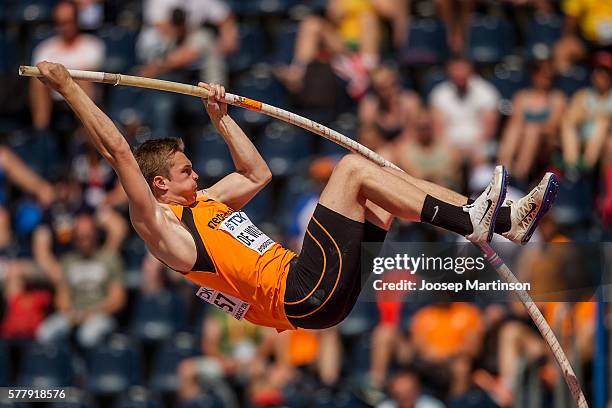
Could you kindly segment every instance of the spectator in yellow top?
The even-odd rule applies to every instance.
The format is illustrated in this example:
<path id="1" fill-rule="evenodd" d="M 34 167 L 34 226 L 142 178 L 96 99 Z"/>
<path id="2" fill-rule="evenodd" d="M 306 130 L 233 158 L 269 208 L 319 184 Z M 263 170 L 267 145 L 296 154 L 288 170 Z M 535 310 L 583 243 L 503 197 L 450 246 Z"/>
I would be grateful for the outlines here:
<path id="1" fill-rule="evenodd" d="M 584 41 L 591 51 L 604 50 L 612 45 L 612 3 L 608 0 L 563 0 L 562 9 L 566 15 L 563 35 L 554 48 L 555 65 L 559 72 L 567 72 L 573 64 L 582 60 L 587 56 Z"/>
<path id="2" fill-rule="evenodd" d="M 565 0 L 562 5 L 563 10 L 566 15 L 565 31 L 569 35 L 576 35 L 579 28 L 582 36 L 588 41 L 597 46 L 603 47 L 612 45 L 612 2 L 599 0 Z"/>

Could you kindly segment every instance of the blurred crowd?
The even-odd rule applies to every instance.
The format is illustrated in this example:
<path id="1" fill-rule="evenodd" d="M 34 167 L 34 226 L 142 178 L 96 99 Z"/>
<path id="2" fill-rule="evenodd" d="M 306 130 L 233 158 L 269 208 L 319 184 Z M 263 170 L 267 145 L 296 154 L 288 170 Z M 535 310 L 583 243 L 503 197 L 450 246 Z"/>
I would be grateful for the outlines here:
<path id="1" fill-rule="evenodd" d="M 186 83 L 211 82 L 224 84 L 229 91 L 290 110 L 330 127 L 376 151 L 412 174 L 471 196 L 485 186 L 494 163 L 504 163 L 512 175 L 509 197 L 517 199 L 549 170 L 562 179 L 557 202 L 533 239 L 542 243 L 607 242 L 612 229 L 612 2 L 599 0 L 99 0 L 4 0 L 0 8 L 0 292 L 0 385 L 75 386 L 81 406 L 99 406 L 270 407 L 285 406 L 410 408 L 524 406 L 535 401 L 561 407 L 568 398 L 550 352 L 520 303 L 458 303 L 434 299 L 422 305 L 407 298 L 371 297 L 361 302 L 340 327 L 317 332 L 278 332 L 239 321 L 197 300 L 192 286 L 149 255 L 129 224 L 126 197 L 111 168 L 86 141 L 78 121 L 62 99 L 36 80 L 17 77 L 17 67 L 47 60 L 75 69 L 125 73 Z M 317 200 L 343 148 L 300 129 L 243 109 L 231 108 L 230 113 L 256 144 L 274 174 L 274 181 L 244 209 L 271 237 L 297 251 Z M 152 137 L 181 136 L 204 187 L 234 169 L 222 139 L 213 132 L 200 100 L 175 94 L 79 82 L 86 92 L 108 113 L 133 147 Z M 595 303 L 546 303 L 540 306 L 570 355 L 589 398 L 593 397 L 590 372 L 594 357 Z M 560 266 L 567 255 L 559 245 L 533 247 L 520 258 L 518 274 L 544 291 L 572 276 Z M 390 241 L 451 242 L 457 239 L 430 226 L 396 222 L 389 235 Z"/>

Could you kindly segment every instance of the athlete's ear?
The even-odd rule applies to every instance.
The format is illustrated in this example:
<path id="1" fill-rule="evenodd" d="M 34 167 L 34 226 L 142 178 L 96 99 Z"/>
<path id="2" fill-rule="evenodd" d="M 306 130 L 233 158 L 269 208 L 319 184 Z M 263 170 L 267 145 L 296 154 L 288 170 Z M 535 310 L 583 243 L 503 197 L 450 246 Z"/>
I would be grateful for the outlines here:
<path id="1" fill-rule="evenodd" d="M 153 180 L 153 185 L 159 189 L 163 191 L 167 191 L 169 187 L 168 186 L 168 182 L 169 180 L 162 176 L 155 176 Z"/>

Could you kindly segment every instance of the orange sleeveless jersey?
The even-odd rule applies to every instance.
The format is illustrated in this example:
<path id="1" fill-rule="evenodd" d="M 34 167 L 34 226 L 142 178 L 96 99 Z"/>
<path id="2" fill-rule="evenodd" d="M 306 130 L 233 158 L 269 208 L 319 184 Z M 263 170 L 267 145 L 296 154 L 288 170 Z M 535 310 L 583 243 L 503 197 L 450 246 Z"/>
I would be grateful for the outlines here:
<path id="1" fill-rule="evenodd" d="M 183 221 L 184 209 L 190 209 L 197 232 L 200 236 L 205 248 L 217 272 L 203 271 L 181 272 L 190 280 L 196 284 L 220 291 L 250 304 L 245 319 L 255 324 L 282 329 L 295 329 L 287 319 L 284 310 L 285 285 L 290 261 L 297 255 L 276 242 L 262 254 L 250 248 L 230 233 L 220 228 L 225 220 L 234 214 L 233 210 L 223 203 L 205 198 L 198 198 L 194 206 L 188 207 L 177 205 L 170 205 L 170 207 L 180 221 Z"/>

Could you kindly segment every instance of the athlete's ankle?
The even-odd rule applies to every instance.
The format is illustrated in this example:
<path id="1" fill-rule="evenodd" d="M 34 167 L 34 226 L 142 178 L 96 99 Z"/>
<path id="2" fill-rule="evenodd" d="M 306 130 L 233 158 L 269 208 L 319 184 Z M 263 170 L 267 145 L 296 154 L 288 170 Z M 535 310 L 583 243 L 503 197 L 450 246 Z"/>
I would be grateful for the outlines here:
<path id="1" fill-rule="evenodd" d="M 463 236 L 470 235 L 473 231 L 472 223 L 468 214 L 462 206 L 456 206 L 440 200 L 427 194 L 420 215 L 421 222 L 427 223 L 459 234 Z"/>

